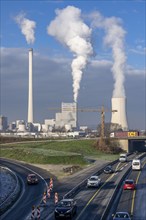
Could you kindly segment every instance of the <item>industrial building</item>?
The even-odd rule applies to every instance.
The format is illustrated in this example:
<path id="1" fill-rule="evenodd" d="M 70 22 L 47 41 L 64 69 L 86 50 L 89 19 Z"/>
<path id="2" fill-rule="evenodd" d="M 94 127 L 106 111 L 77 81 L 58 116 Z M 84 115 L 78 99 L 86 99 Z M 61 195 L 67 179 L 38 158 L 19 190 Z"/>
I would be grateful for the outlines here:
<path id="1" fill-rule="evenodd" d="M 7 117 L 6 117 L 2 115 L 0 117 L 0 131 L 5 131 L 8 127 L 8 122 Z"/>
<path id="2" fill-rule="evenodd" d="M 70 129 L 78 127 L 77 126 L 77 104 L 75 103 L 66 103 L 62 102 L 61 107 L 61 113 L 56 113 L 55 122 L 55 128 L 64 127 L 68 130 L 72 130 Z"/>

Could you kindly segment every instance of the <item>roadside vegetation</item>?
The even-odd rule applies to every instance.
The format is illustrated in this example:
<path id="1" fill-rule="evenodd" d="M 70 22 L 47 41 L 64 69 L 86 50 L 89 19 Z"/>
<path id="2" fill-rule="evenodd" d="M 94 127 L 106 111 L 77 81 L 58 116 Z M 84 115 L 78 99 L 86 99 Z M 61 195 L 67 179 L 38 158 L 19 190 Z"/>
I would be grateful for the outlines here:
<path id="1" fill-rule="evenodd" d="M 119 154 L 119 148 L 117 152 L 116 151 L 114 147 L 114 152 L 110 151 L 106 152 L 105 147 L 104 149 L 104 153 L 101 148 L 94 147 L 98 145 L 96 140 L 89 139 L 91 140 L 59 140 L 61 141 L 50 140 L 38 141 L 30 142 L 8 143 L 2 144 L 1 142 L 1 149 L 0 153 L 1 157 L 3 157 L 17 160 L 24 161 L 29 163 L 46 164 L 62 164 L 69 165 L 71 164 L 84 166 L 92 161 L 98 159 L 111 161 L 117 159 Z"/>

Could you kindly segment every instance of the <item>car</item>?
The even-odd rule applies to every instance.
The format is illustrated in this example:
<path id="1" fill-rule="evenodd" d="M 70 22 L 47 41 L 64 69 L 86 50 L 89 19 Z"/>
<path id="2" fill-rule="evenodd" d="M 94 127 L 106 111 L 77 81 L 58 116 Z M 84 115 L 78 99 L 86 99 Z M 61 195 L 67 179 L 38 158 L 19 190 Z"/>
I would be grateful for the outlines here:
<path id="1" fill-rule="evenodd" d="M 131 218 L 128 212 L 117 212 L 113 215 L 111 216 L 113 216 L 113 220 L 131 220 Z"/>
<path id="2" fill-rule="evenodd" d="M 59 202 L 58 202 L 55 208 L 54 214 L 55 218 L 55 219 L 59 219 L 63 217 L 63 218 L 67 218 L 72 219 L 72 217 L 76 214 L 77 210 L 77 208 L 76 201 L 73 199 L 63 199 Z"/>
<path id="3" fill-rule="evenodd" d="M 133 159 L 132 162 L 132 170 L 141 170 L 141 163 L 140 159 Z"/>
<path id="4" fill-rule="evenodd" d="M 87 187 L 99 187 L 101 183 L 101 178 L 100 180 L 99 176 L 91 176 L 87 181 Z"/>
<path id="5" fill-rule="evenodd" d="M 127 154 L 120 154 L 119 161 L 122 162 L 127 162 Z"/>
<path id="6" fill-rule="evenodd" d="M 108 166 L 104 168 L 104 173 L 109 174 L 113 173 L 114 171 L 111 165 L 108 165 Z"/>
<path id="7" fill-rule="evenodd" d="M 126 189 L 132 190 L 136 189 L 136 185 L 133 179 L 129 179 L 125 180 L 123 187 L 124 190 L 128 190 Z"/>
<path id="8" fill-rule="evenodd" d="M 32 174 L 28 174 L 27 179 L 27 184 L 37 184 L 38 182 L 38 178 L 36 174 L 30 173 Z"/>

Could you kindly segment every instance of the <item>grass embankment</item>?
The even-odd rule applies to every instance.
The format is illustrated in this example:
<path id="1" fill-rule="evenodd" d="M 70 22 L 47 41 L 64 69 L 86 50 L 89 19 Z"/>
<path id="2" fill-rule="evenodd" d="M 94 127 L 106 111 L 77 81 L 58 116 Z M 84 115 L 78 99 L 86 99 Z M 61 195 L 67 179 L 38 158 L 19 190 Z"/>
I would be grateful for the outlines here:
<path id="1" fill-rule="evenodd" d="M 98 151 L 94 148 L 95 140 L 77 140 L 73 141 L 50 141 L 40 142 L 20 143 L 10 144 L 1 145 L 1 152 L 0 150 L 1 157 L 9 158 L 23 161 L 31 163 L 46 164 L 73 164 L 84 165 L 88 163 L 85 157 L 89 157 L 93 159 L 111 160 L 115 160 L 118 156 L 116 155 L 103 153 L 99 151 Z"/>

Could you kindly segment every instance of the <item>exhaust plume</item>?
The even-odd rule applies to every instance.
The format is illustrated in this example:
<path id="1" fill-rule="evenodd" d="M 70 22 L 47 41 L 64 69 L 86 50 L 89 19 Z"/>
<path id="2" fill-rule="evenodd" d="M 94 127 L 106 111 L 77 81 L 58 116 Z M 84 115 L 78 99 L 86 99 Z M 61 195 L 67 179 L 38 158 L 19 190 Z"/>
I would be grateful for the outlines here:
<path id="1" fill-rule="evenodd" d="M 26 18 L 25 19 L 25 14 L 23 13 L 19 13 L 21 14 L 18 14 L 15 18 L 16 23 L 18 24 L 20 28 L 22 33 L 25 37 L 28 44 L 33 43 L 34 43 L 35 39 L 34 34 L 34 30 L 36 26 L 36 22 L 33 21 Z"/>
<path id="2" fill-rule="evenodd" d="M 53 36 L 60 42 L 64 45 L 65 45 L 69 48 L 71 52 L 73 52 L 75 57 L 72 62 L 71 67 L 72 69 L 73 85 L 74 101 L 77 102 L 78 94 L 80 87 L 80 82 L 82 77 L 83 71 L 85 68 L 87 64 L 88 58 L 92 55 L 93 51 L 92 46 L 90 42 L 91 33 L 91 29 L 82 21 L 81 16 L 81 10 L 73 6 L 69 6 L 61 10 L 57 9 L 56 12 L 56 17 L 50 24 L 47 28 L 47 31 L 49 35 Z"/>
<path id="3" fill-rule="evenodd" d="M 104 40 L 105 45 L 107 45 L 112 48 L 112 56 L 114 61 L 112 69 L 114 81 L 116 82 L 114 84 L 113 97 L 125 97 L 125 91 L 124 84 L 125 78 L 126 58 L 124 46 L 124 41 L 126 32 L 125 31 L 122 27 L 121 22 L 122 24 L 121 19 L 115 17 L 107 18 L 103 17 L 99 12 L 96 12 L 92 14 L 91 17 L 93 20 L 93 21 L 92 25 L 95 27 L 104 28 L 106 34 Z"/>

